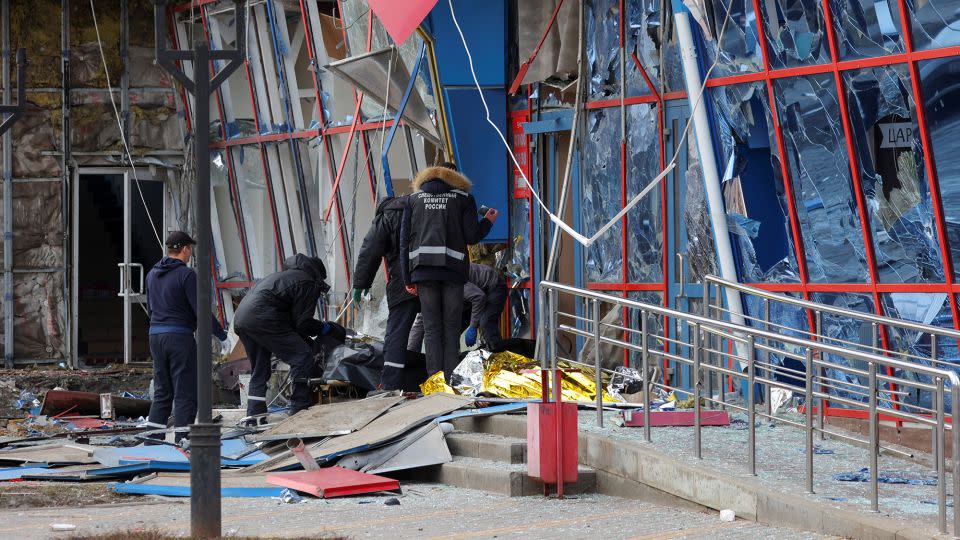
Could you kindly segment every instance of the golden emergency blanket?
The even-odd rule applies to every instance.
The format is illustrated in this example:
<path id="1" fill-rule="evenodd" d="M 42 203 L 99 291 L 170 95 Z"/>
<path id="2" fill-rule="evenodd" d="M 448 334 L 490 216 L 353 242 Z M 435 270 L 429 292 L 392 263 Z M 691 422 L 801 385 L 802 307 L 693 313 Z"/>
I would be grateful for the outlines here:
<path id="1" fill-rule="evenodd" d="M 538 399 L 542 397 L 541 373 L 539 363 L 532 359 L 510 352 L 493 353 L 484 363 L 483 372 L 482 395 L 519 399 Z M 561 361 L 558 366 L 563 369 L 572 369 L 577 370 L 564 372 L 561 387 L 563 401 L 596 401 L 595 371 L 591 368 Z M 442 392 L 447 393 L 456 393 L 445 381 L 442 371 L 428 378 L 420 387 L 425 395 Z M 603 400 L 607 402 L 620 401 L 604 391 Z M 548 385 L 552 383 L 552 377 L 548 377 Z"/>

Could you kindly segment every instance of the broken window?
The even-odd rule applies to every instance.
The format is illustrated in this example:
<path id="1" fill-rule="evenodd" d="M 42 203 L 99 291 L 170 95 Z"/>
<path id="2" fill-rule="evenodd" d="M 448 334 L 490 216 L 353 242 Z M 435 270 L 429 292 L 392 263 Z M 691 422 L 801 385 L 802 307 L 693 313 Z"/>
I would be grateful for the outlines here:
<path id="1" fill-rule="evenodd" d="M 769 62 L 772 69 L 786 68 L 806 65 L 827 63 L 831 61 L 829 46 L 821 4 L 812 0 L 769 0 L 761 3 L 763 7 L 762 17 L 767 45 Z"/>
<path id="2" fill-rule="evenodd" d="M 951 254 L 954 268 L 960 268 L 960 184 L 957 180 L 960 176 L 960 154 L 955 147 L 960 139 L 960 90 L 956 83 L 960 74 L 960 58 L 943 58 L 919 63 L 919 70 L 923 92 L 925 116 L 932 146 L 931 150 L 937 175 Z"/>
<path id="3" fill-rule="evenodd" d="M 883 56 L 904 51 L 899 11 L 896 0 L 830 0 L 831 12 L 837 43 L 839 59 L 844 60 Z"/>
<path id="4" fill-rule="evenodd" d="M 722 172 L 726 195 L 729 230 L 734 235 L 743 279 L 749 282 L 799 282 L 799 274 L 790 226 L 789 213 L 775 138 L 773 131 L 767 94 L 761 82 L 718 87 L 712 90 L 714 108 L 721 149 L 718 166 Z"/>
<path id="5" fill-rule="evenodd" d="M 232 149 L 234 168 L 242 210 L 244 225 L 247 237 L 247 245 L 250 258 L 252 278 L 260 279 L 279 269 L 273 213 L 270 203 L 270 197 L 259 150 L 256 145 L 235 147 Z"/>
<path id="6" fill-rule="evenodd" d="M 592 236 L 622 209 L 619 148 L 620 132 L 620 108 L 588 110 L 586 122 L 587 137 L 584 142 L 583 155 L 583 165 L 582 200 L 580 205 L 582 232 L 587 236 Z M 586 249 L 585 273 L 587 282 L 619 282 L 623 280 L 622 254 L 622 223 L 618 221 L 594 243 Z"/>
<path id="7" fill-rule="evenodd" d="M 948 328 L 953 328 L 952 310 L 948 302 L 956 300 L 946 293 L 891 293 L 880 295 L 886 315 L 923 324 Z M 899 354 L 912 356 L 908 361 L 930 365 L 926 360 L 932 357 L 932 343 L 930 335 L 903 329 L 887 327 L 890 349 Z M 937 343 L 936 359 L 947 364 L 960 364 L 959 344 L 953 339 L 938 337 Z M 930 392 L 904 387 L 910 394 L 901 398 L 904 403 L 927 407 L 931 407 L 932 397 Z M 915 373 L 898 371 L 894 375 L 929 384 L 932 382 L 929 377 L 919 376 Z M 947 405 L 949 410 L 950 402 L 948 398 Z M 935 367 L 944 367 L 944 363 Z"/>
<path id="8" fill-rule="evenodd" d="M 663 240 L 661 189 L 659 185 L 652 189 L 627 213 L 628 239 L 627 247 L 628 281 L 633 282 L 657 282 L 662 280 Z M 644 189 L 660 173 L 657 110 L 655 106 L 644 104 L 627 106 L 627 192 L 626 197 L 628 202 Z M 615 212 L 606 218 L 612 217 Z"/>
<path id="9" fill-rule="evenodd" d="M 895 283 L 943 282 L 944 276 L 939 245 L 936 235 L 929 189 L 925 179 L 923 151 L 919 135 L 908 73 L 905 64 L 844 72 L 848 97 L 849 111 L 863 189 L 868 208 L 880 281 Z"/>
<path id="10" fill-rule="evenodd" d="M 588 96 L 593 100 L 620 94 L 619 25 L 619 0 L 587 0 L 584 4 L 586 55 L 590 79 Z"/>
<path id="11" fill-rule="evenodd" d="M 798 216 L 801 226 L 810 282 L 825 283 L 868 283 L 870 278 L 866 263 L 858 210 L 852 184 L 840 110 L 832 75 L 822 74 L 806 77 L 779 79 L 774 84 L 778 112 L 782 128 Z"/>
<path id="12" fill-rule="evenodd" d="M 910 1 L 906 3 L 912 14 L 914 48 L 918 50 L 931 49 L 956 45 L 960 44 L 960 0 L 925 0 L 921 1 Z"/>
<path id="13" fill-rule="evenodd" d="M 823 312 L 820 319 L 820 327 L 817 333 L 823 336 L 823 341 L 849 348 L 851 343 L 863 345 L 861 349 L 868 352 L 873 343 L 872 332 L 873 324 L 857 319 Z M 826 368 L 824 375 L 832 380 L 829 389 L 829 393 L 853 400 L 866 401 L 869 394 L 864 389 L 869 383 L 866 377 L 858 377 L 848 371 Z M 873 297 L 869 294 L 849 293 L 814 293 L 811 299 L 816 302 L 839 308 L 870 314 L 875 312 Z M 866 363 L 831 354 L 824 354 L 825 358 L 828 362 L 864 371 L 868 370 Z M 830 406 L 842 406 L 837 403 Z"/>
<path id="14" fill-rule="evenodd" d="M 697 0 L 686 2 L 703 33 L 707 54 L 707 66 L 716 65 L 710 74 L 710 78 L 760 71 L 763 67 L 762 56 L 755 28 L 755 17 L 752 0 Z M 708 15 L 709 10 L 704 5 L 709 1 L 713 12 Z M 718 44 L 717 39 L 722 35 L 722 43 Z"/>
<path id="15" fill-rule="evenodd" d="M 506 274 L 513 283 L 529 281 L 530 277 L 530 199 L 512 199 L 510 219 L 511 243 L 510 258 L 506 265 Z"/>
<path id="16" fill-rule="evenodd" d="M 234 280 L 247 281 L 243 247 L 234 209 L 234 202 L 228 174 L 228 166 L 224 151 L 211 151 L 210 177 L 212 193 L 212 201 L 211 216 L 214 227 L 214 254 L 217 266 L 216 271 L 219 281 Z"/>

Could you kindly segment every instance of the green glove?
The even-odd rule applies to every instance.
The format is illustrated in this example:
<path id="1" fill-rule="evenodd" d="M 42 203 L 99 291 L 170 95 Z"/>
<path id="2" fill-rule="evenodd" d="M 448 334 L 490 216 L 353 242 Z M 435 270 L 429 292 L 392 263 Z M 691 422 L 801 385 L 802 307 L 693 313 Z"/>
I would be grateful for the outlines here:
<path id="1" fill-rule="evenodd" d="M 352 288 L 352 296 L 353 302 L 358 304 L 361 302 L 362 296 L 368 292 L 357 288 Z"/>

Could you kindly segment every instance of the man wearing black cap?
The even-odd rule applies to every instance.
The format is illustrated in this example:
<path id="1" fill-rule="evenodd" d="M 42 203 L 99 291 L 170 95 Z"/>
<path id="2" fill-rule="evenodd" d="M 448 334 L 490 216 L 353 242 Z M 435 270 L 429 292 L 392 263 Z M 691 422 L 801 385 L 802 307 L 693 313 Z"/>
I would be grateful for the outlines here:
<path id="1" fill-rule="evenodd" d="M 192 256 L 195 242 L 186 232 L 174 231 L 166 238 L 167 255 L 154 265 L 146 277 L 147 297 L 147 308 L 150 320 L 149 341 L 154 370 L 154 397 L 146 426 L 165 430 L 172 407 L 174 415 L 175 439 L 179 442 L 187 433 L 195 417 L 197 408 L 197 377 L 195 332 L 197 324 L 197 274 L 187 266 Z M 227 339 L 227 334 L 214 316 L 212 329 L 221 342 Z"/>

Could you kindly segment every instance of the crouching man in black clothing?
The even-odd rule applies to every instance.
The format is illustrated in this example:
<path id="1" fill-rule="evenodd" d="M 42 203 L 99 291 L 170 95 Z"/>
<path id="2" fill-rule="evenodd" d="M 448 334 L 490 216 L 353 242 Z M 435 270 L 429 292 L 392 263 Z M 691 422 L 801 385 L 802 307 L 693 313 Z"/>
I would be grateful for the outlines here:
<path id="1" fill-rule="evenodd" d="M 346 330 L 334 323 L 314 319 L 320 297 L 328 291 L 325 267 L 320 259 L 299 254 L 284 261 L 282 271 L 270 275 L 262 280 L 247 294 L 236 311 L 235 328 L 251 363 L 252 374 L 248 391 L 247 416 L 267 413 L 266 393 L 271 371 L 271 353 L 290 366 L 290 376 L 292 380 L 291 415 L 312 405 L 308 383 L 313 363 L 311 337 L 330 335 L 343 342 Z"/>
<path id="2" fill-rule="evenodd" d="M 165 430 L 172 409 L 174 414 L 175 441 L 179 442 L 186 434 L 197 413 L 197 347 L 194 335 L 196 329 L 197 275 L 188 265 L 196 243 L 186 232 L 174 231 L 165 240 L 167 255 L 154 265 L 146 277 L 147 309 L 150 321 L 149 342 L 154 371 L 154 396 L 146 427 Z M 214 316 L 212 327 L 214 335 L 222 341 L 227 339 L 226 333 Z M 163 439 L 162 434 L 152 438 Z"/>

